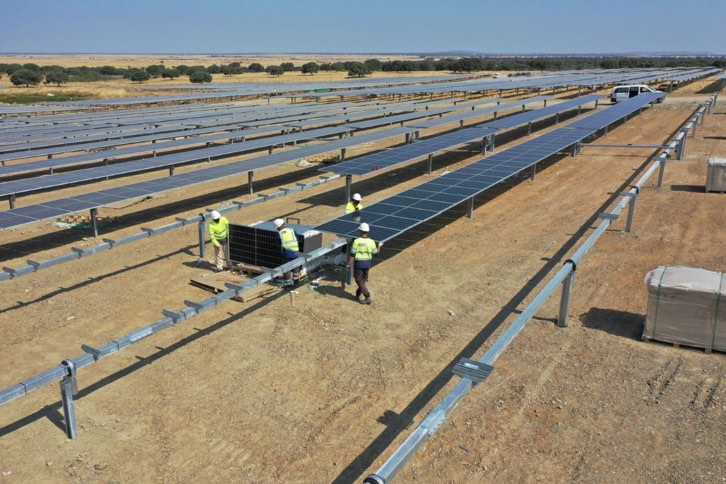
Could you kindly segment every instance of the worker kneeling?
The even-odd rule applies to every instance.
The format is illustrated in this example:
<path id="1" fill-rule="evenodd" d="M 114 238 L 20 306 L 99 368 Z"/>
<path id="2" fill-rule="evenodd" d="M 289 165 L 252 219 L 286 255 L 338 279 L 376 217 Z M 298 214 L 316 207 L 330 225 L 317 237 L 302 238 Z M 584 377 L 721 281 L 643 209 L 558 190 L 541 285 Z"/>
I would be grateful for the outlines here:
<path id="1" fill-rule="evenodd" d="M 300 257 L 297 236 L 293 228 L 286 227 L 284 219 L 275 219 L 274 224 L 278 231 L 281 242 L 283 256 L 286 262 L 291 261 Z M 284 285 L 285 289 L 291 289 L 299 285 L 301 270 L 301 265 L 292 270 L 284 273 Z"/>
<path id="2" fill-rule="evenodd" d="M 369 238 L 369 233 L 370 229 L 368 223 L 363 223 L 359 226 L 360 236 L 353 241 L 348 261 L 348 265 L 353 267 L 354 271 L 354 278 L 358 287 L 355 298 L 363 304 L 372 304 L 372 299 L 366 285 L 368 280 L 369 270 L 372 265 L 372 259 L 373 255 L 378 254 L 383 245 L 382 241 L 377 244 L 373 239 Z M 360 301 L 361 294 L 365 299 Z"/>

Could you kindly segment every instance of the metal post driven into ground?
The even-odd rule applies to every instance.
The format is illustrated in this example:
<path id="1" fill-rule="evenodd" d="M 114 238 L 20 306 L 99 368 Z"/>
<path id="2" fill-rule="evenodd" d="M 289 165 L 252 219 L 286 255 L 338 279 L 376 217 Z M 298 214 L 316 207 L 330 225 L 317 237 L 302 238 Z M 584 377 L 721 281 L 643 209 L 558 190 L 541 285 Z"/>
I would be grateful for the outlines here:
<path id="1" fill-rule="evenodd" d="M 253 183 L 254 174 L 254 171 L 249 171 L 248 174 L 248 192 L 251 196 L 254 192 Z"/>
<path id="2" fill-rule="evenodd" d="M 626 226 L 625 231 L 629 234 L 632 230 L 633 221 L 637 199 L 639 192 L 639 188 L 634 186 L 635 192 L 625 192 L 620 194 L 624 196 L 630 197 L 630 202 L 628 206 L 628 212 Z"/>
<path id="3" fill-rule="evenodd" d="M 62 403 L 64 414 L 66 436 L 70 439 L 75 439 L 77 436 L 77 428 L 74 401 L 74 397 L 78 392 L 76 370 L 76 366 L 72 360 L 64 360 L 62 363 L 66 370 L 66 374 L 60 382 L 60 386 Z"/>
<path id="4" fill-rule="evenodd" d="M 342 148 L 340 152 L 340 162 L 345 161 L 346 149 L 347 148 Z"/>
<path id="5" fill-rule="evenodd" d="M 351 197 L 351 189 L 352 175 L 346 175 L 345 183 L 345 199 L 344 204 L 346 204 L 350 201 Z"/>
<path id="6" fill-rule="evenodd" d="M 427 165 L 427 173 L 430 174 L 432 173 L 432 166 L 433 158 L 433 154 L 429 154 L 428 156 Z"/>
<path id="7" fill-rule="evenodd" d="M 198 232 L 199 254 L 199 258 L 203 260 L 205 258 L 206 242 L 205 238 L 206 228 L 206 220 L 203 214 L 200 214 L 201 219 L 198 225 Z"/>
<path id="8" fill-rule="evenodd" d="M 667 158 L 663 157 L 660 162 L 659 172 L 657 186 L 659 188 L 663 187 L 662 186 L 667 162 Z"/>
<path id="9" fill-rule="evenodd" d="M 535 163 L 532 168 L 531 176 L 531 180 L 535 182 L 537 170 L 537 164 Z"/>
<path id="10" fill-rule="evenodd" d="M 97 208 L 92 208 L 90 211 L 91 220 L 92 228 L 92 232 L 94 237 L 98 237 L 99 233 L 98 229 L 97 210 Z"/>
<path id="11" fill-rule="evenodd" d="M 565 278 L 562 283 L 562 290 L 557 325 L 562 328 L 567 326 L 567 320 L 571 297 L 572 288 L 574 281 L 577 266 L 575 262 L 569 259 L 564 263 L 572 268 Z"/>
<path id="12" fill-rule="evenodd" d="M 467 217 L 470 219 L 473 218 L 474 204 L 474 198 L 472 195 L 472 197 L 468 199 Z"/>

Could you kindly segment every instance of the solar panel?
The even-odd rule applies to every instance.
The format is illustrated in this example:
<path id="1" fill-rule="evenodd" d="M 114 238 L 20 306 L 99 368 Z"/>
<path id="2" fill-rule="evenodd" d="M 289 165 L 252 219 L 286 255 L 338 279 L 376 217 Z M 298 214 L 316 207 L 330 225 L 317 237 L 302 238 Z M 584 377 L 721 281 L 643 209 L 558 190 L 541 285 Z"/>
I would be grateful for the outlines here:
<path id="1" fill-rule="evenodd" d="M 253 170 L 307 157 L 403 135 L 411 132 L 410 128 L 392 128 L 384 131 L 362 134 L 320 144 L 300 147 L 295 149 L 257 158 L 239 161 L 186 173 L 86 194 L 6 211 L 0 213 L 0 230 L 37 221 L 44 220 L 47 207 L 62 209 L 65 214 L 99 207 L 112 203 L 141 197 L 178 188 L 186 187 L 248 172 Z"/>
<path id="2" fill-rule="evenodd" d="M 655 93 L 650 92 L 646 93 L 642 93 L 634 97 L 616 104 L 613 106 L 582 119 L 569 124 L 568 127 L 574 129 L 597 130 L 609 125 L 639 110 L 649 104 L 664 96 L 664 93 Z"/>
<path id="3" fill-rule="evenodd" d="M 473 127 L 461 129 L 453 132 L 421 140 L 411 144 L 394 148 L 351 160 L 327 167 L 321 170 L 346 175 L 365 175 L 377 170 L 386 168 L 444 150 L 448 150 L 456 146 L 477 141 L 494 134 L 500 130 L 524 124 L 533 120 L 539 119 L 572 109 L 578 106 L 592 102 L 604 96 L 601 95 L 589 95 L 533 111 L 516 114 L 506 118 L 507 122 L 500 124 L 498 120 L 492 121 Z M 512 104 L 521 105 L 523 101 Z"/>

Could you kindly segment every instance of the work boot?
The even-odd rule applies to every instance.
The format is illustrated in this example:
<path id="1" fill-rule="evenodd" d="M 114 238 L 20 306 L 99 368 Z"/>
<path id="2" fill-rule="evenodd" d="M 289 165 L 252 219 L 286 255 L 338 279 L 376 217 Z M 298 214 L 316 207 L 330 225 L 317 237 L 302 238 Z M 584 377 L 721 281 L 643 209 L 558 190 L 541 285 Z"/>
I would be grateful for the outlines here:
<path id="1" fill-rule="evenodd" d="M 355 299 L 359 301 L 362 294 L 362 291 L 359 289 L 357 289 L 355 295 Z"/>
<path id="2" fill-rule="evenodd" d="M 372 300 L 371 297 L 368 297 L 361 301 L 362 304 L 368 305 L 372 304 Z"/>

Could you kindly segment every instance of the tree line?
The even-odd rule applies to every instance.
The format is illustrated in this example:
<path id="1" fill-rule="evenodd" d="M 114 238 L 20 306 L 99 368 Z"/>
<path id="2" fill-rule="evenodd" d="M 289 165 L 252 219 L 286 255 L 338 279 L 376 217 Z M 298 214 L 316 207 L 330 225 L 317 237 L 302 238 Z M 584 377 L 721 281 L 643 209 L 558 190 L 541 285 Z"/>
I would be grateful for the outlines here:
<path id="1" fill-rule="evenodd" d="M 347 72 L 349 77 L 363 77 L 374 72 L 448 71 L 457 73 L 481 71 L 552 71 L 594 69 L 688 67 L 712 66 L 726 69 L 726 57 L 662 57 L 589 56 L 513 57 L 448 57 L 437 59 L 427 57 L 420 60 L 400 60 L 382 61 L 375 58 L 359 61 L 324 63 L 310 62 L 297 66 L 290 62 L 265 66 L 257 62 L 244 66 L 239 61 L 227 64 L 166 66 L 162 63 L 150 65 L 144 68 L 120 68 L 112 66 L 90 67 L 65 67 L 57 65 L 40 66 L 34 63 L 18 64 L 0 64 L 0 76 L 7 74 L 14 85 L 32 86 L 42 83 L 60 85 L 70 82 L 88 82 L 123 78 L 140 83 L 153 78 L 175 79 L 186 75 L 191 83 L 211 83 L 213 73 L 229 76 L 252 72 L 259 73 L 266 72 L 274 77 L 293 71 L 313 75 L 319 72 Z"/>

